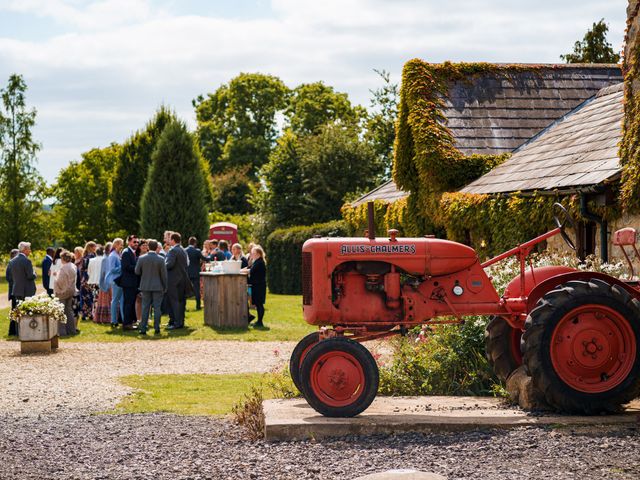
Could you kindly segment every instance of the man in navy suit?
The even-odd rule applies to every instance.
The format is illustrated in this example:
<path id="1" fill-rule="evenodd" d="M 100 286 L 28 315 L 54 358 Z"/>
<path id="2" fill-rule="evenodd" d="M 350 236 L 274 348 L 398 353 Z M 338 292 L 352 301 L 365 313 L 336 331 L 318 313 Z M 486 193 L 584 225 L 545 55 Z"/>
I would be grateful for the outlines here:
<path id="1" fill-rule="evenodd" d="M 135 306 L 139 283 L 139 277 L 135 272 L 136 262 L 137 264 L 136 250 L 139 243 L 138 239 L 136 235 L 129 235 L 127 239 L 128 248 L 124 249 L 121 255 L 121 275 L 119 279 L 119 284 L 123 291 L 123 308 L 124 312 L 123 319 L 123 330 L 135 330 L 136 315 Z"/>
<path id="2" fill-rule="evenodd" d="M 185 250 L 189 261 L 187 269 L 189 279 L 192 285 L 194 291 L 196 302 L 196 310 L 201 310 L 200 280 L 200 273 L 201 261 L 206 260 L 198 246 L 197 237 L 190 237 L 188 241 L 189 245 Z"/>
<path id="3" fill-rule="evenodd" d="M 50 269 L 53 263 L 53 257 L 55 252 L 53 248 L 50 247 L 46 249 L 46 255 L 42 263 L 42 284 L 48 295 L 51 296 L 53 295 L 53 288 L 50 288 L 51 283 L 50 274 Z"/>

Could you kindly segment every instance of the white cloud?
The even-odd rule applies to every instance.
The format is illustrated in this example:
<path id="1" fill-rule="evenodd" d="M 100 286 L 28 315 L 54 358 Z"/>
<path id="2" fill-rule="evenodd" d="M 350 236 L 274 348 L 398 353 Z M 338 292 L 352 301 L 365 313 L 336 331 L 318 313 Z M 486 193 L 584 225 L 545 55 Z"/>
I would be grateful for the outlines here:
<path id="1" fill-rule="evenodd" d="M 110 0 L 84 2 L 77 0 L 0 0 L 0 12 L 17 12 L 51 20 L 65 32 L 39 41 L 0 37 L 0 84 L 14 71 L 24 74 L 30 88 L 28 100 L 39 109 L 37 134 L 44 146 L 41 156 L 49 171 L 52 160 L 60 167 L 76 145 L 76 154 L 66 160 L 72 160 L 89 148 L 120 140 L 142 125 L 158 105 L 166 102 L 194 123 L 190 99 L 210 91 L 242 71 L 259 71 L 279 76 L 290 85 L 319 79 L 349 93 L 355 102 L 368 104 L 369 90 L 380 84 L 373 68 L 390 70 L 397 81 L 404 61 L 417 56 L 430 61 L 558 62 L 558 54 L 566 53 L 592 22 L 604 17 L 611 23 L 610 39 L 619 49 L 623 33 L 626 1 L 604 2 L 597 0 L 542 0 L 524 3 L 504 0 L 467 0 L 433 1 L 333 0 L 318 1 L 271 0 L 272 15 L 256 19 L 171 14 L 167 2 Z"/>

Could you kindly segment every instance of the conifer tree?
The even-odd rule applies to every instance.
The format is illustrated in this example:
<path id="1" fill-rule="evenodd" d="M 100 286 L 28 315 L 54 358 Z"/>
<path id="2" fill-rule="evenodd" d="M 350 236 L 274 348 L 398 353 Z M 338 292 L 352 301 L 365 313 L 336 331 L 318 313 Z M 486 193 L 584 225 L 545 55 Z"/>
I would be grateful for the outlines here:
<path id="1" fill-rule="evenodd" d="M 140 227 L 140 201 L 146 181 L 151 161 L 151 157 L 160 136 L 168 123 L 177 120 L 175 113 L 166 107 L 162 106 L 148 123 L 144 130 L 136 132 L 122 146 L 116 166 L 112 189 L 112 214 L 115 228 L 122 234 L 133 233 L 138 235 Z"/>
<path id="2" fill-rule="evenodd" d="M 201 242 L 208 234 L 208 210 L 211 200 L 208 172 L 208 167 L 202 157 L 184 123 L 180 121 L 172 121 L 163 130 L 152 156 L 152 162 L 144 189 L 141 202 L 141 223 L 142 235 L 148 238 L 161 239 L 164 231 L 169 230 L 180 232 L 184 240 L 191 236 L 196 236 Z"/>

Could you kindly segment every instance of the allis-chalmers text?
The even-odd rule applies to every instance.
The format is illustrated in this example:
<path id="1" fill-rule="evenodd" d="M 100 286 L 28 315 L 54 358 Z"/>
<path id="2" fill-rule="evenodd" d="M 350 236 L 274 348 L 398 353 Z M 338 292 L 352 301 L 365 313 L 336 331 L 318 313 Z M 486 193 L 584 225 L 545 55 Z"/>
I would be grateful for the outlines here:
<path id="1" fill-rule="evenodd" d="M 412 255 L 416 253 L 416 247 L 414 243 L 410 245 L 341 245 L 340 251 L 340 255 L 372 254 L 405 254 Z"/>

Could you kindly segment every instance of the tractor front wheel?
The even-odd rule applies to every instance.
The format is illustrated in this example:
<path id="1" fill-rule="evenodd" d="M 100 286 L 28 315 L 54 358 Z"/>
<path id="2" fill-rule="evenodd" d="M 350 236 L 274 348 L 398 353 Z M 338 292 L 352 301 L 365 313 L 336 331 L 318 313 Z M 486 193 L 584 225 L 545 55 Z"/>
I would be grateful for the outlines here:
<path id="1" fill-rule="evenodd" d="M 520 329 L 513 328 L 504 318 L 496 316 L 492 316 L 485 330 L 485 349 L 487 358 L 489 363 L 500 380 L 505 381 L 513 371 L 519 367 L 522 363 L 522 357 L 520 346 L 522 333 Z"/>
<path id="2" fill-rule="evenodd" d="M 342 337 L 336 337 L 319 342 L 309 350 L 303 359 L 300 371 L 300 376 L 303 393 L 310 406 L 323 415 L 330 417 L 353 417 L 364 411 L 371 404 L 377 393 L 379 378 L 379 373 L 377 365 L 372 355 L 364 346 L 350 339 Z"/>
<path id="3" fill-rule="evenodd" d="M 295 347 L 291 355 L 289 365 L 289 369 L 292 380 L 298 390 L 302 393 L 302 385 L 300 377 L 300 367 L 304 358 L 309 350 L 320 341 L 320 336 L 319 332 L 314 332 L 305 336 Z"/>
<path id="4" fill-rule="evenodd" d="M 570 281 L 545 294 L 530 313 L 527 319 L 523 336 L 523 360 L 536 388 L 543 392 L 547 403 L 558 410 L 569 413 L 595 414 L 618 411 L 626 403 L 640 395 L 640 302 L 621 286 L 609 284 L 599 279 L 591 279 L 587 281 Z"/>

